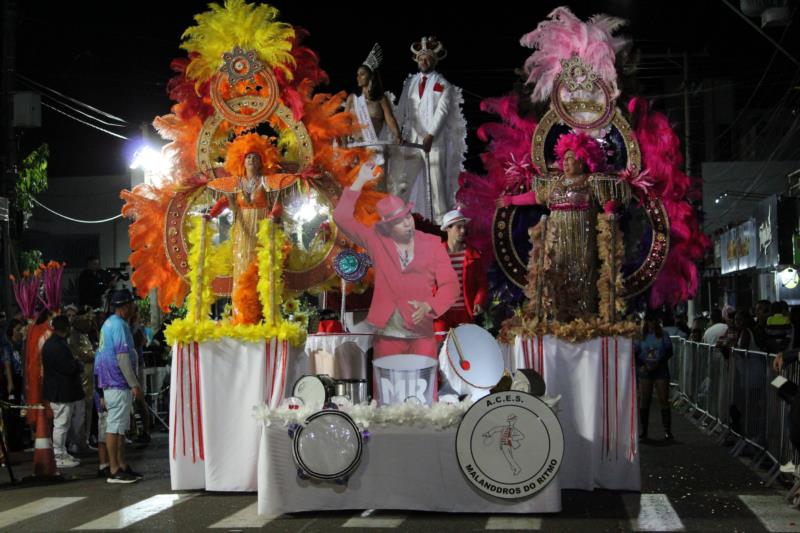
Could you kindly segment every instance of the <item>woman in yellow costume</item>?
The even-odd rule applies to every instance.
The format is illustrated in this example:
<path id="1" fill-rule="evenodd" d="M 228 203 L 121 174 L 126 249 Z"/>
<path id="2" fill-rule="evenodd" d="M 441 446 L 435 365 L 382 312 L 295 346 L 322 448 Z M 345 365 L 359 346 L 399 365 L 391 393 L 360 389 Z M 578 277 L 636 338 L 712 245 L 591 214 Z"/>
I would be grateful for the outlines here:
<path id="1" fill-rule="evenodd" d="M 280 152 L 268 139 L 257 134 L 251 133 L 236 138 L 228 148 L 224 167 L 230 176 L 209 181 L 209 188 L 224 194 L 210 211 L 209 218 L 217 217 L 227 206 L 233 213 L 233 223 L 231 231 L 232 253 L 233 257 L 232 272 L 233 285 L 232 294 L 233 323 L 256 323 L 260 320 L 256 286 L 258 275 L 256 256 L 258 225 L 269 213 L 272 206 L 266 192 L 270 190 L 269 182 L 280 168 Z M 264 175 L 273 175 L 269 179 Z"/>

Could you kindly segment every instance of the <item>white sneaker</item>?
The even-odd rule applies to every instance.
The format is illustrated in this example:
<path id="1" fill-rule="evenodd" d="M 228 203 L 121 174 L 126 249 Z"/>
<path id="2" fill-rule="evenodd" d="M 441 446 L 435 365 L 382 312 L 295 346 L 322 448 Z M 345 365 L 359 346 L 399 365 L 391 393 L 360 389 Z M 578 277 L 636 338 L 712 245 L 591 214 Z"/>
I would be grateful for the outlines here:
<path id="1" fill-rule="evenodd" d="M 56 456 L 56 464 L 57 468 L 71 468 L 76 467 L 80 465 L 80 461 L 72 457 L 67 454 L 62 455 Z"/>
<path id="2" fill-rule="evenodd" d="M 795 465 L 791 460 L 786 463 L 787 464 L 781 465 L 780 469 L 780 473 L 793 474 L 795 471 L 796 466 Z"/>

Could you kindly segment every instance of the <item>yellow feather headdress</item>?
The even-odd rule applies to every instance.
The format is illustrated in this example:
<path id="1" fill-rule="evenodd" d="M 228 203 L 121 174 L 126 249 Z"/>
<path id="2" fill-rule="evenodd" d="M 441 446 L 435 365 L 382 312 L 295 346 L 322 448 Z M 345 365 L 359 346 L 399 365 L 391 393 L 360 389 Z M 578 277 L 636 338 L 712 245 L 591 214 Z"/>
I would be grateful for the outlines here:
<path id="1" fill-rule="evenodd" d="M 276 21 L 279 13 L 277 9 L 265 4 L 249 4 L 242 0 L 226 0 L 223 7 L 216 3 L 209 4 L 210 10 L 195 16 L 196 25 L 189 28 L 182 34 L 183 44 L 180 46 L 190 54 L 195 53 L 186 71 L 187 77 L 201 83 L 210 79 L 223 64 L 223 54 L 230 51 L 237 45 L 246 50 L 255 50 L 259 58 L 274 68 L 280 68 L 291 80 L 291 72 L 287 65 L 294 65 L 295 61 L 291 54 L 292 40 L 295 34 L 294 28 L 289 24 Z"/>

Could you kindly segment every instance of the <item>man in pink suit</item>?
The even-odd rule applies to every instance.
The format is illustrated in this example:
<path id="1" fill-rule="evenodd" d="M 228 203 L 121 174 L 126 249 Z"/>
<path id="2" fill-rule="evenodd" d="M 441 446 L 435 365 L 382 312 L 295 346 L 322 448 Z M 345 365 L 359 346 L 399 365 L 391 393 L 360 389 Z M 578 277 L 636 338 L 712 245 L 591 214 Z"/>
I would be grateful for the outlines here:
<path id="1" fill-rule="evenodd" d="M 415 230 L 414 220 L 410 213 L 413 204 L 407 204 L 397 196 L 387 196 L 377 203 L 376 208 L 381 220 L 369 228 L 353 218 L 355 205 L 364 184 L 374 178 L 371 166 L 365 165 L 350 188 L 344 190 L 333 214 L 336 223 L 353 242 L 366 249 L 372 260 L 375 272 L 374 292 L 367 320 L 378 329 L 373 347 L 375 358 L 397 354 L 417 354 L 437 358 L 437 350 L 433 326 L 434 319 L 447 311 L 459 295 L 458 279 L 449 258 L 438 237 Z"/>

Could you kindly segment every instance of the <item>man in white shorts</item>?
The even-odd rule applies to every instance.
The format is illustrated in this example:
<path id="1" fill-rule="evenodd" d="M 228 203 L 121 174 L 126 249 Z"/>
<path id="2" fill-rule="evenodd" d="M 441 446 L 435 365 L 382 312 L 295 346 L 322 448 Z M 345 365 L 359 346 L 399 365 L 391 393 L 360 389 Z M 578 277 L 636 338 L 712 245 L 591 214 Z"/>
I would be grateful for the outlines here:
<path id="1" fill-rule="evenodd" d="M 106 446 L 109 464 L 108 483 L 134 483 L 143 477 L 131 469 L 124 458 L 125 434 L 130 428 L 130 417 L 133 398 L 140 398 L 143 394 L 136 375 L 135 368 L 137 356 L 133 339 L 128 323 L 134 304 L 134 297 L 129 290 L 115 291 L 111 298 L 111 303 L 114 313 L 104 323 L 101 329 L 99 347 L 96 355 L 94 372 L 97 380 L 97 387 L 103 390 L 101 405 L 104 405 L 107 412 L 106 429 Z"/>

